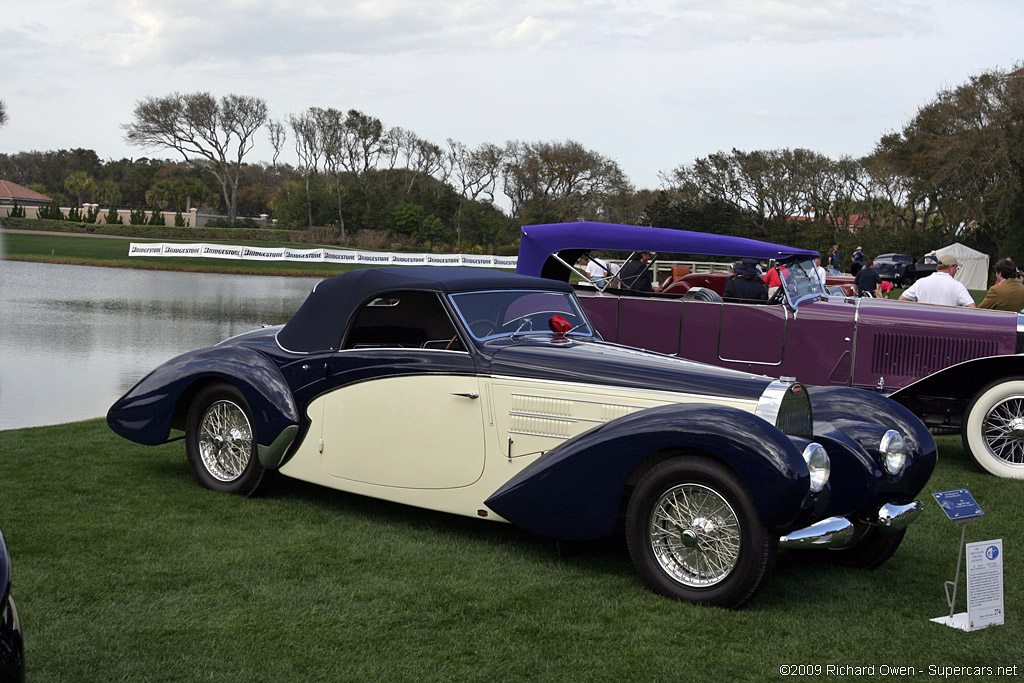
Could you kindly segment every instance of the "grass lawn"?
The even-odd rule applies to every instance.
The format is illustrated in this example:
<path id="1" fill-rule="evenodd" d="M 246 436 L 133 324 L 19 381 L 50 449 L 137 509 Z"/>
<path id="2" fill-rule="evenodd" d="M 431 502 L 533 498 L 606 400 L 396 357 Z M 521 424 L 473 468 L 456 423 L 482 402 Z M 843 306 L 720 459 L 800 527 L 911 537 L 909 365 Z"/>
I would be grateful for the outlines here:
<path id="1" fill-rule="evenodd" d="M 783 554 L 765 588 L 741 612 L 697 607 L 654 596 L 637 579 L 620 538 L 560 559 L 551 542 L 507 525 L 416 510 L 279 478 L 268 497 L 250 500 L 204 490 L 192 482 L 181 441 L 150 449 L 118 438 L 100 421 L 0 432 L 0 524 L 12 553 L 14 590 L 26 637 L 30 681 L 569 680 L 723 680 L 760 681 L 778 679 L 781 664 L 864 666 L 910 666 L 929 680 L 929 667 L 978 666 L 1024 666 L 1020 621 L 1024 602 L 1016 581 L 1024 567 L 1020 507 L 1023 483 L 978 473 L 955 437 L 941 437 L 939 466 L 923 494 L 925 512 L 893 559 L 874 572 L 837 568 Z M 928 621 L 947 612 L 942 583 L 953 578 L 961 529 L 944 517 L 929 492 L 968 487 L 988 514 L 968 527 L 968 541 L 1004 539 L 1007 625 L 968 634 Z M 994 675 L 959 680 L 1008 680 Z"/>

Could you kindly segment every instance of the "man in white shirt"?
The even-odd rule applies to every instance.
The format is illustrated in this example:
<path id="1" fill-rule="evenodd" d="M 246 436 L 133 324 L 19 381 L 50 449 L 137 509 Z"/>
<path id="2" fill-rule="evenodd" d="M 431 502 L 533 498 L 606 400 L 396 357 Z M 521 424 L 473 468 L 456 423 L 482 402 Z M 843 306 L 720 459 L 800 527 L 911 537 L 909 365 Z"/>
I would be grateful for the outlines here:
<path id="1" fill-rule="evenodd" d="M 598 288 L 602 288 L 611 276 L 611 272 L 606 262 L 590 255 L 586 270 L 588 277 Z"/>
<path id="2" fill-rule="evenodd" d="M 965 286 L 953 278 L 958 269 L 958 263 L 956 257 L 950 254 L 941 256 L 934 274 L 918 280 L 900 295 L 899 300 L 908 301 L 975 308 L 976 304 Z"/>

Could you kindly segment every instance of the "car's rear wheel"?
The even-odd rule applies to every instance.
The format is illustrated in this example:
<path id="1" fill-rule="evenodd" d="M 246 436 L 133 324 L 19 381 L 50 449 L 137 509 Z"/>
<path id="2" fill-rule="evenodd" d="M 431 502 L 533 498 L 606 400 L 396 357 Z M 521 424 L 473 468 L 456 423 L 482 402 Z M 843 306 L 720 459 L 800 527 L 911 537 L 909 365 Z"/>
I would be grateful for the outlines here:
<path id="1" fill-rule="evenodd" d="M 262 491 L 269 479 L 269 472 L 261 466 L 257 456 L 257 443 L 249 408 L 242 393 L 235 386 L 225 383 L 216 383 L 204 387 L 197 395 L 190 408 L 186 429 L 186 448 L 189 466 L 198 483 L 209 489 L 253 497 Z"/>
<path id="2" fill-rule="evenodd" d="M 626 538 L 632 560 L 640 577 L 653 591 L 666 596 L 695 603 L 734 608 L 741 606 L 759 589 L 774 565 L 778 539 L 763 527 L 748 490 L 733 472 L 717 461 L 695 456 L 682 456 L 662 462 L 650 470 L 637 485 L 627 506 Z"/>
<path id="3" fill-rule="evenodd" d="M 962 431 L 963 444 L 979 467 L 997 476 L 1024 479 L 1024 378 L 1015 377 L 996 382 L 985 387 L 973 398 L 966 411 Z"/>

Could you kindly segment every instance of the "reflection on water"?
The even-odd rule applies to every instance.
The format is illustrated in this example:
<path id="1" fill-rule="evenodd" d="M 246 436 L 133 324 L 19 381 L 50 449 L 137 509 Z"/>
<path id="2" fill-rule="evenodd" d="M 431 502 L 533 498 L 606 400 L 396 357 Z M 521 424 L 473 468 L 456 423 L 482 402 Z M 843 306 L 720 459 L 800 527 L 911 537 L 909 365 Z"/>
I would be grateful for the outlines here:
<path id="1" fill-rule="evenodd" d="M 50 424 L 103 416 L 110 405 L 155 366 L 172 357 L 260 326 L 286 322 L 305 298 L 317 279 L 150 271 L 0 261 L 0 429 Z"/>

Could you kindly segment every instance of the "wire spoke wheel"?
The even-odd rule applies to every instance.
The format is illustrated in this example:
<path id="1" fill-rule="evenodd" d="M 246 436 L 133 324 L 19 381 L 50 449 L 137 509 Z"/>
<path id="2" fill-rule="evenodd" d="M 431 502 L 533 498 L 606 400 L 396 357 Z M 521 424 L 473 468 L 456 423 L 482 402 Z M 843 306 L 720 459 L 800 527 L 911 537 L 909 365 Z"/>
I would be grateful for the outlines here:
<path id="1" fill-rule="evenodd" d="M 246 415 L 240 406 L 229 400 L 219 400 L 209 406 L 200 420 L 199 449 L 203 464 L 212 477 L 222 482 L 232 482 L 242 476 L 249 464 L 253 446 L 252 430 Z"/>
<path id="2" fill-rule="evenodd" d="M 733 571 L 739 558 L 741 532 L 738 517 L 726 499 L 713 490 L 701 484 L 683 484 L 670 489 L 663 494 L 652 510 L 650 529 L 651 548 L 661 567 L 674 579 L 687 586 L 704 587 L 716 584 L 725 578 Z"/>
<path id="3" fill-rule="evenodd" d="M 217 382 L 204 387 L 198 392 L 189 409 L 186 427 L 186 451 L 190 469 L 198 484 L 213 490 L 247 496 L 258 495 L 266 489 L 270 481 L 272 472 L 261 465 L 258 456 L 258 426 L 254 425 L 249 405 L 241 391 L 232 385 L 222 382 Z"/>
<path id="4" fill-rule="evenodd" d="M 753 596 L 771 572 L 776 556 L 778 535 L 769 532 L 761 520 L 749 491 L 736 473 L 722 463 L 700 455 L 683 454 L 656 464 L 639 480 L 630 497 L 626 511 L 625 534 L 630 555 L 639 576 L 654 593 L 699 604 L 738 608 Z"/>
<path id="5" fill-rule="evenodd" d="M 984 439 L 990 451 L 998 458 L 1010 464 L 1019 465 L 1024 464 L 1024 395 L 1013 395 L 999 402 L 990 410 L 984 421 L 983 430 Z"/>
<path id="6" fill-rule="evenodd" d="M 1024 479 L 1024 377 L 1010 377 L 995 382 L 981 389 L 970 402 L 964 414 L 962 437 L 964 445 L 978 466 L 994 475 L 1011 478 Z"/>

